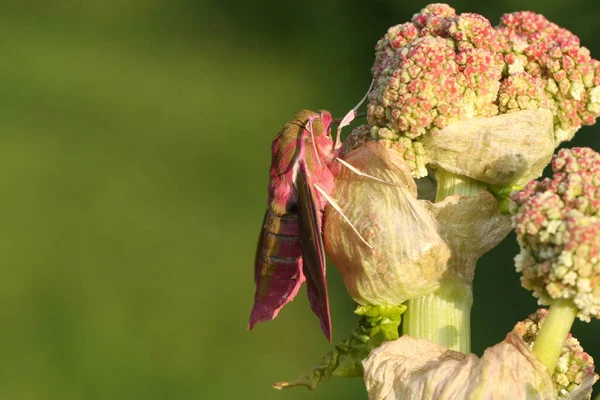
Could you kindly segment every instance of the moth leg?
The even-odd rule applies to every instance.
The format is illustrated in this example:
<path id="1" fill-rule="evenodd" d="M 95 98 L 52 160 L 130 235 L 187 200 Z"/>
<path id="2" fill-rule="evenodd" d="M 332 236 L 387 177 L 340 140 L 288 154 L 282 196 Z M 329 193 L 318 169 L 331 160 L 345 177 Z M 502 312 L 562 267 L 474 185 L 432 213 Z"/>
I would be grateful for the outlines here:
<path id="1" fill-rule="evenodd" d="M 328 202 L 341 216 L 350 226 L 362 242 L 366 245 L 371 249 L 374 249 L 374 247 L 366 241 L 366 239 L 360 234 L 356 228 L 348 218 L 343 212 L 341 208 L 335 199 L 328 195 L 326 191 L 316 184 L 313 185 L 319 192 Z"/>
<path id="2" fill-rule="evenodd" d="M 336 157 L 335 160 L 339 162 L 351 171 L 360 176 L 374 180 L 381 183 L 388 184 L 393 186 L 397 186 L 406 187 L 406 185 L 402 185 L 387 181 L 373 176 L 365 173 L 361 171 L 347 162 L 341 159 Z"/>

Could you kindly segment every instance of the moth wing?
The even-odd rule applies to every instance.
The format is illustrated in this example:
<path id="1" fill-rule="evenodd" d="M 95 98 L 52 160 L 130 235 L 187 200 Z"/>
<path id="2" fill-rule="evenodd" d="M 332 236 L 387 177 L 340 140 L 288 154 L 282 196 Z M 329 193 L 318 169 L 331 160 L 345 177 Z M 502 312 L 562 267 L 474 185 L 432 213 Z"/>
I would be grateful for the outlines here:
<path id="1" fill-rule="evenodd" d="M 256 287 L 254 304 L 251 313 L 248 329 L 252 329 L 257 323 L 264 322 L 274 319 L 285 305 L 293 300 L 305 279 L 302 269 L 302 255 L 300 244 L 298 222 L 296 216 L 290 214 L 282 216 L 277 216 L 267 210 L 261 230 L 255 258 L 255 279 Z"/>
<path id="2" fill-rule="evenodd" d="M 304 161 L 300 161 L 295 183 L 298 201 L 298 216 L 303 263 L 303 268 L 307 284 L 307 292 L 312 310 L 320 319 L 322 331 L 331 343 L 332 337 L 331 321 L 325 271 L 325 257 L 321 231 L 321 221 L 312 182 Z"/>
<path id="3" fill-rule="evenodd" d="M 264 235 L 265 237 L 265 224 L 267 220 L 269 210 L 267 210 L 263 219 L 259 236 L 259 240 L 257 246 L 255 257 L 255 275 L 254 273 L 255 282 L 258 286 L 260 280 L 262 263 L 262 259 L 264 252 L 265 240 Z"/>

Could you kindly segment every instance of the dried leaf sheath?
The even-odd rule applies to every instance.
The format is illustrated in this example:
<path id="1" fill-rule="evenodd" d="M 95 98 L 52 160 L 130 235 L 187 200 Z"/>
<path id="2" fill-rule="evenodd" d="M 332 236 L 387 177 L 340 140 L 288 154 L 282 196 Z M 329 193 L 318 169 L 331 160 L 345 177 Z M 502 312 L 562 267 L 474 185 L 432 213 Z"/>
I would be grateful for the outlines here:
<path id="1" fill-rule="evenodd" d="M 356 240 L 356 235 L 338 213 L 330 207 L 325 208 L 324 236 L 326 252 L 340 272 L 350 295 L 360 305 L 399 305 L 408 299 L 427 294 L 437 289 L 447 269 L 446 265 L 451 252 L 436 230 L 436 223 L 432 216 L 416 199 L 416 185 L 401 154 L 381 143 L 369 142 L 344 156 L 345 160 L 365 173 L 394 184 L 383 183 L 363 177 L 345 169 L 337 175 L 335 190 L 333 194 L 346 215 L 375 249 L 371 249 Z"/>

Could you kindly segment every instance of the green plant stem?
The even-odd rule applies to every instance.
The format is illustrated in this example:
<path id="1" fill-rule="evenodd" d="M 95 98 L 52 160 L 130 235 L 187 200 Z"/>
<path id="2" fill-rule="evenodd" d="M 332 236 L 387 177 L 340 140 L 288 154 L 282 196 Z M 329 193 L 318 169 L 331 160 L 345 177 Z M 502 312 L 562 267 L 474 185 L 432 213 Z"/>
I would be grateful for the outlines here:
<path id="1" fill-rule="evenodd" d="M 426 339 L 451 349 L 465 353 L 470 353 L 470 313 L 473 300 L 471 284 L 449 279 L 442 282 L 438 290 L 428 295 L 412 299 L 406 303 L 408 307 L 403 324 L 403 333 L 413 337 Z M 440 169 L 435 173 L 438 185 L 435 202 L 440 201 L 451 195 L 458 194 L 465 196 L 474 196 L 488 187 L 484 183 Z"/>
<path id="2" fill-rule="evenodd" d="M 454 281 L 443 282 L 438 290 L 428 295 L 409 300 L 403 323 L 403 333 L 416 338 L 426 339 L 444 346 L 450 349 L 466 353 L 470 353 L 470 312 L 473 300 L 471 286 L 465 283 Z"/>
<path id="3" fill-rule="evenodd" d="M 577 308 L 571 299 L 558 299 L 553 301 L 551 306 L 533 346 L 533 351 L 541 362 L 546 366 L 551 374 L 553 373 L 557 362 L 560 356 L 561 350 L 569 333 L 577 313 Z"/>
<path id="4" fill-rule="evenodd" d="M 435 175 L 437 182 L 436 202 L 444 200 L 446 197 L 457 194 L 464 196 L 476 196 L 482 191 L 487 190 L 487 186 L 486 184 L 464 176 L 458 175 L 438 168 Z"/>

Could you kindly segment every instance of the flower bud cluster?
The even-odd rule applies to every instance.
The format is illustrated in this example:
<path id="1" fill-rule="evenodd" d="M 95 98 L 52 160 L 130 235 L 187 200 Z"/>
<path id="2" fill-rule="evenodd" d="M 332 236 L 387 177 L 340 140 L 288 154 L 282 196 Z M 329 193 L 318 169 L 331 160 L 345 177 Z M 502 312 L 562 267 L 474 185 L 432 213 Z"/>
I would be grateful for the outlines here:
<path id="1" fill-rule="evenodd" d="M 397 135 L 389 128 L 365 125 L 362 125 L 355 128 L 344 143 L 344 154 L 358 148 L 368 141 L 375 141 L 383 144 L 388 148 L 396 151 L 401 155 L 410 171 L 413 176 L 426 176 L 427 174 L 425 155 L 423 144 L 417 141 L 413 141 L 406 137 Z"/>
<path id="2" fill-rule="evenodd" d="M 578 317 L 585 321 L 600 317 L 600 155 L 589 148 L 562 149 L 552 160 L 553 176 L 539 181 L 532 181 L 520 191 L 513 194 L 512 198 L 515 204 L 513 221 L 521 251 L 515 259 L 517 271 L 522 273 L 521 282 L 524 287 L 534 291 L 534 295 L 538 296 L 541 304 L 550 304 L 553 299 L 572 299 L 578 308 Z"/>
<path id="3" fill-rule="evenodd" d="M 503 15 L 497 30 L 509 73 L 524 72 L 535 78 L 542 79 L 544 90 L 550 102 L 550 108 L 555 116 L 555 131 L 558 141 L 570 140 L 578 129 L 583 125 L 592 125 L 600 114 L 600 61 L 591 58 L 589 50 L 581 46 L 578 38 L 572 33 L 547 20 L 544 16 L 526 11 Z"/>
<path id="4" fill-rule="evenodd" d="M 591 58 L 589 50 L 580 46 L 579 39 L 570 32 L 550 22 L 542 16 L 531 12 L 521 12 L 504 15 L 496 28 L 483 16 L 472 13 L 457 14 L 453 8 L 445 4 L 429 4 L 408 22 L 391 27 L 376 45 L 376 56 L 372 71 L 374 82 L 373 90 L 369 94 L 368 118 L 370 126 L 388 129 L 388 135 L 419 142 L 427 135 L 433 135 L 455 122 L 475 118 L 482 118 L 536 108 L 547 109 L 552 112 L 556 143 L 570 139 L 582 125 L 592 125 L 600 114 L 600 62 Z M 427 165 L 429 154 L 426 145 L 414 165 Z M 410 171 L 415 178 L 425 176 L 426 168 L 416 167 Z"/>
<path id="5" fill-rule="evenodd" d="M 374 90 L 370 93 L 369 122 L 373 125 L 386 126 L 409 138 L 414 139 L 432 130 L 440 129 L 461 119 L 495 115 L 499 112 L 495 101 L 499 88 L 503 65 L 503 61 L 495 31 L 487 19 L 477 14 L 468 13 L 456 15 L 453 9 L 445 5 L 434 4 L 429 6 L 413 17 L 413 21 L 390 28 L 387 33 L 378 43 L 376 49 L 376 60 L 372 70 L 375 80 Z"/>
<path id="6" fill-rule="evenodd" d="M 555 386 L 558 400 L 563 400 L 568 398 L 569 393 L 573 392 L 586 378 L 595 376 L 594 361 L 592 357 L 584 351 L 579 342 L 576 338 L 569 334 L 561 350 L 561 353 L 555 370 L 552 376 L 552 380 Z M 531 348 L 543 324 L 548 313 L 548 309 L 541 308 L 532 314 L 524 321 L 526 329 L 523 339 Z"/>

